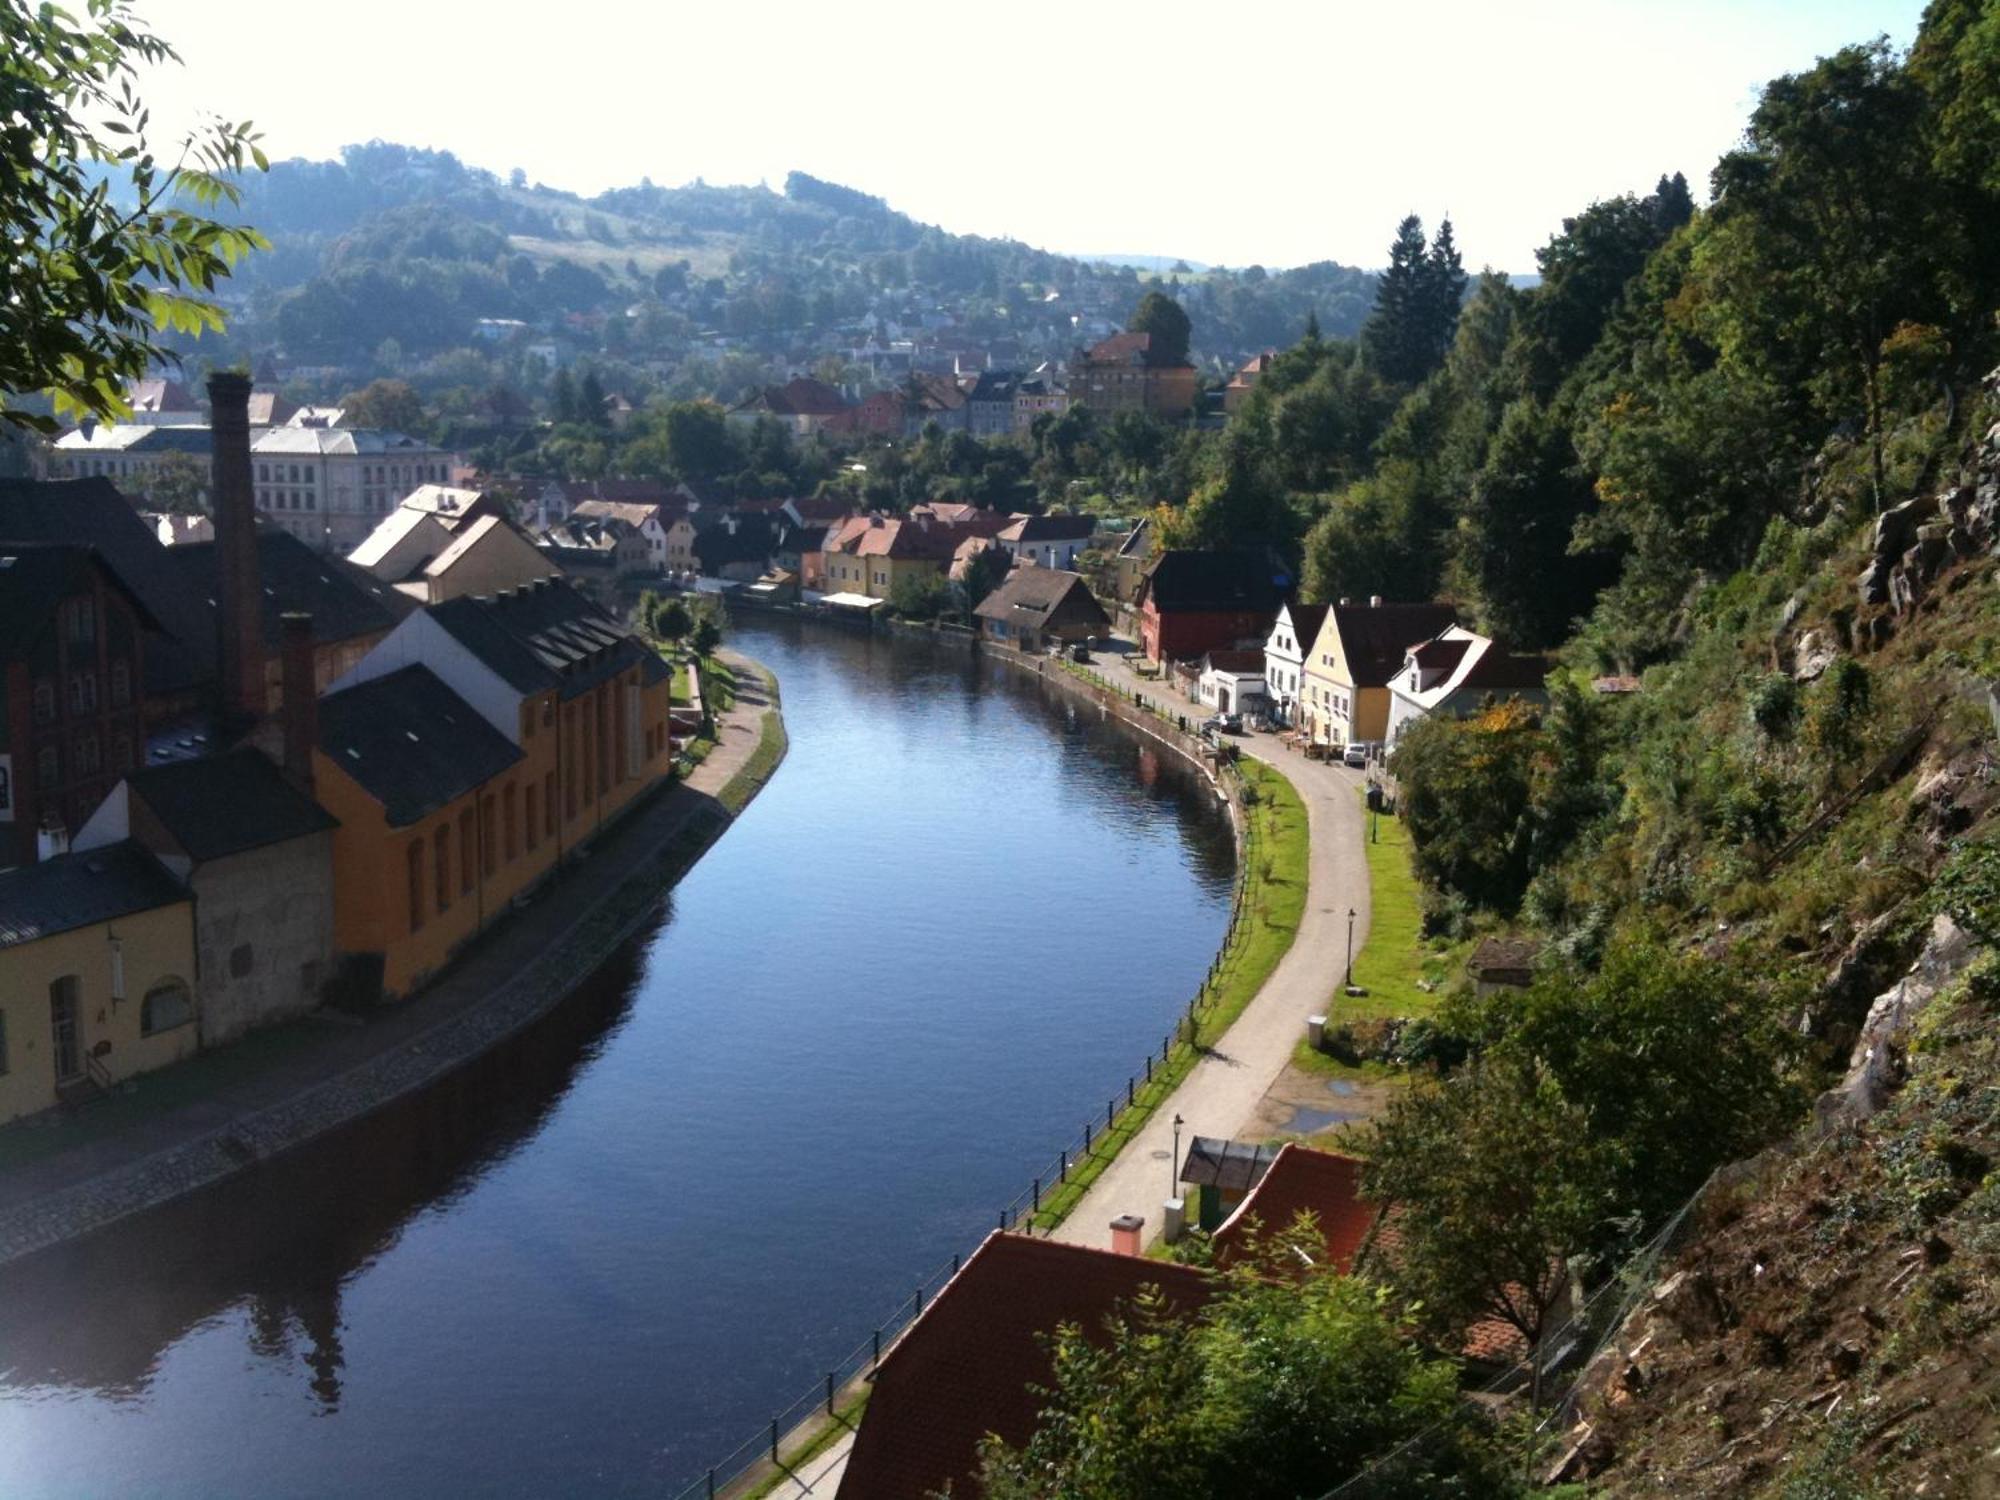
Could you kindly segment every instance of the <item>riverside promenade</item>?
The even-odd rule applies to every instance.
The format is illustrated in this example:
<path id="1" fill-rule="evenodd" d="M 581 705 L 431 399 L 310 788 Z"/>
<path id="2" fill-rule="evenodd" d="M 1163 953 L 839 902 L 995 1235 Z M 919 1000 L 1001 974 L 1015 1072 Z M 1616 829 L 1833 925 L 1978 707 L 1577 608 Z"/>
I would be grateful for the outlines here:
<path id="1" fill-rule="evenodd" d="M 687 777 L 661 789 L 597 839 L 586 855 L 536 892 L 529 905 L 479 938 L 441 978 L 411 1000 L 355 1018 L 324 1012 L 136 1080 L 133 1088 L 72 1115 L 30 1119 L 0 1129 L 0 1267 L 192 1192 L 352 1122 L 456 1070 L 549 1012 L 651 915 L 662 897 L 776 768 L 770 754 L 757 758 L 767 717 L 782 722 L 761 666 L 727 650 L 719 654 L 736 675 L 737 697 L 717 719 L 717 743 Z"/>
<path id="2" fill-rule="evenodd" d="M 1183 1153 L 1193 1135 L 1262 1137 L 1270 1133 L 1258 1123 L 1260 1102 L 1285 1071 L 1310 1015 L 1325 1013 L 1344 975 L 1351 908 L 1355 952 L 1366 939 L 1371 905 L 1358 772 L 1331 763 L 1308 761 L 1270 735 L 1250 734 L 1234 740 L 1244 755 L 1256 758 L 1287 778 L 1306 807 L 1309 831 L 1308 882 L 1305 908 L 1294 943 L 1236 1021 L 1084 1194 L 1051 1237 L 1064 1241 L 1108 1249 L 1111 1220 L 1127 1213 L 1144 1218 L 1147 1243 L 1159 1236 L 1165 1199 L 1181 1194 L 1173 1173 L 1174 1118 L 1183 1119 L 1180 1140 Z M 1161 684 L 1132 672 L 1124 656 L 1100 652 L 1091 665 L 1103 678 L 1166 714 L 1194 719 L 1203 711 Z"/>

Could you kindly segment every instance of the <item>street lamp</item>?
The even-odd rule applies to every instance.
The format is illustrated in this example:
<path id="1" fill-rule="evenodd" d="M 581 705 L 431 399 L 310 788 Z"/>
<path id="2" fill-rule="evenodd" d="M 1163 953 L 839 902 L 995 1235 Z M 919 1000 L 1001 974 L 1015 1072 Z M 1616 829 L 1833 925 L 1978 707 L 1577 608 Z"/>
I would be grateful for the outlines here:
<path id="1" fill-rule="evenodd" d="M 1355 919 L 1358 913 L 1351 905 L 1347 913 L 1347 948 L 1346 971 L 1343 988 L 1352 989 L 1353 939 Z"/>
<path id="2" fill-rule="evenodd" d="M 1173 1147 L 1170 1157 L 1170 1183 L 1169 1198 L 1177 1197 L 1179 1184 L 1178 1173 L 1178 1161 L 1180 1132 L 1184 1122 L 1183 1117 L 1177 1112 L 1172 1120 L 1173 1136 Z"/>

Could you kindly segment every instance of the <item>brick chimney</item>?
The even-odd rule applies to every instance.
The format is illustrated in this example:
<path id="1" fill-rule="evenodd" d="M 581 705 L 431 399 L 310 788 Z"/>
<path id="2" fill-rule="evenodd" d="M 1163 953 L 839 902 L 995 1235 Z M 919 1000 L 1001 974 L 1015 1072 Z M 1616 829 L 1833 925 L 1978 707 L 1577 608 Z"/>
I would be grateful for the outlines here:
<path id="1" fill-rule="evenodd" d="M 285 612 L 281 617 L 282 645 L 282 685 L 283 761 L 286 774 L 300 789 L 310 795 L 313 788 L 312 754 L 317 741 L 317 701 L 312 616 L 301 612 Z"/>
<path id="2" fill-rule="evenodd" d="M 261 591 L 254 513 L 248 413 L 251 380 L 235 372 L 216 372 L 207 377 L 211 424 L 219 644 L 218 659 L 220 708 L 225 717 L 245 723 L 262 717 L 266 707 L 261 622 Z"/>
<path id="3" fill-rule="evenodd" d="M 1126 1213 L 1118 1216 L 1110 1221 L 1113 1252 L 1121 1255 L 1136 1256 L 1141 1255 L 1141 1237 L 1145 1221 L 1142 1216 Z"/>

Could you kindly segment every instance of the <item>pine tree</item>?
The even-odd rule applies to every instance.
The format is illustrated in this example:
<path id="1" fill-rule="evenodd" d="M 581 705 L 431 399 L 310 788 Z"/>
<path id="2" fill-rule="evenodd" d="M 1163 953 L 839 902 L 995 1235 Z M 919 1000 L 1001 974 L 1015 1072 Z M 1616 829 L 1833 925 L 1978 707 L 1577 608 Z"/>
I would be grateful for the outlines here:
<path id="1" fill-rule="evenodd" d="M 1460 255 L 1456 248 L 1451 220 L 1446 216 L 1433 238 L 1423 265 L 1422 282 L 1422 343 L 1425 360 L 1424 375 L 1441 366 L 1452 345 L 1467 280 Z"/>
<path id="2" fill-rule="evenodd" d="M 576 403 L 573 382 L 567 369 L 559 369 L 551 382 L 550 395 L 553 421 L 559 425 L 574 422 L 576 418 Z"/>
<path id="3" fill-rule="evenodd" d="M 1371 364 L 1386 380 L 1412 385 L 1423 377 L 1425 357 L 1420 329 L 1425 292 L 1426 245 L 1421 217 L 1413 214 L 1402 219 L 1390 251 L 1390 263 L 1379 282 L 1374 306 L 1362 331 L 1362 342 Z"/>

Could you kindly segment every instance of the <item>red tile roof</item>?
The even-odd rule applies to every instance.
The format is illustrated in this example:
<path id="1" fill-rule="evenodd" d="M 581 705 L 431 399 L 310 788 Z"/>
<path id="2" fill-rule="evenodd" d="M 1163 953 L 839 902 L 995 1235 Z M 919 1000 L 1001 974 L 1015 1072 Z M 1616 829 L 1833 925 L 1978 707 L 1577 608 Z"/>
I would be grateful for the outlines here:
<path id="1" fill-rule="evenodd" d="M 1042 1402 L 1031 1388 L 1051 1380 L 1050 1362 L 1041 1337 L 1068 1323 L 1099 1336 L 1106 1317 L 1148 1285 L 1159 1287 L 1173 1306 L 1191 1314 L 1207 1302 L 1212 1284 L 1207 1273 L 1193 1268 L 997 1231 L 992 1233 L 882 1361 L 837 1494 L 847 1500 L 925 1500 L 949 1483 L 960 1500 L 975 1500 L 980 1491 L 972 1479 L 979 1443 L 990 1432 L 1015 1445 L 1031 1437 Z"/>
<path id="2" fill-rule="evenodd" d="M 1246 1252 L 1254 1223 L 1265 1239 L 1290 1229 L 1301 1211 L 1313 1214 L 1325 1244 L 1326 1264 L 1344 1274 L 1350 1270 L 1355 1256 L 1377 1220 L 1379 1209 L 1360 1198 L 1361 1163 L 1353 1158 L 1289 1143 L 1283 1147 L 1256 1187 L 1213 1235 L 1218 1262 L 1225 1265 Z"/>

